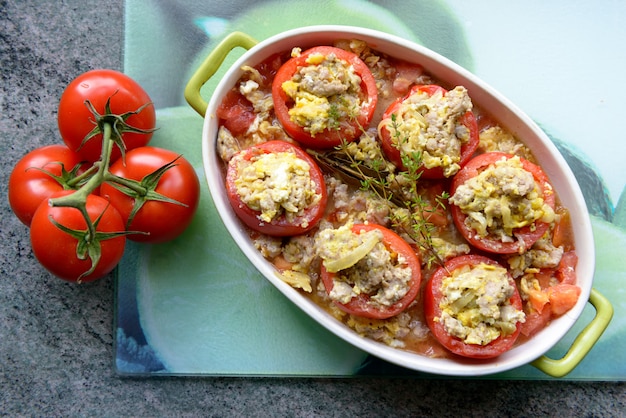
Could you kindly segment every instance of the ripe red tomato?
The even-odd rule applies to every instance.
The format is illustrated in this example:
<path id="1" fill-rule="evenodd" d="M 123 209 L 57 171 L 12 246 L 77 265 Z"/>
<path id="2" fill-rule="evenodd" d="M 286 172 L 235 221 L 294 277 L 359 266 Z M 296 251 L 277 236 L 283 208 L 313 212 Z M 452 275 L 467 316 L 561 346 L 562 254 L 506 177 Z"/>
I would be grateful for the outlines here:
<path id="1" fill-rule="evenodd" d="M 375 79 L 367 66 L 356 54 L 342 49 L 329 46 L 318 46 L 302 52 L 299 56 L 292 58 L 283 64 L 277 72 L 272 85 L 272 94 L 276 116 L 287 133 L 298 142 L 312 148 L 331 148 L 338 145 L 343 141 L 349 142 L 360 136 L 363 130 L 367 128 L 374 114 L 378 98 L 378 92 Z M 317 64 L 308 62 L 308 58 L 314 54 L 320 54 L 327 56 L 333 54 L 339 59 L 345 61 L 353 67 L 355 72 L 361 79 L 362 104 L 356 117 L 343 120 L 339 120 L 339 129 L 329 128 L 312 135 L 301 126 L 290 119 L 289 108 L 293 106 L 293 101 L 285 92 L 282 87 L 283 83 L 291 79 L 300 68 Z"/>
<path id="2" fill-rule="evenodd" d="M 472 111 L 467 111 L 460 119 L 460 124 L 464 125 L 469 131 L 470 140 L 461 146 L 461 154 L 458 164 L 462 167 L 468 162 L 476 150 L 479 144 L 479 133 L 475 116 Z M 380 130 L 381 141 L 381 145 L 386 156 L 392 162 L 401 170 L 407 170 L 402 161 L 402 155 L 386 125 L 383 125 Z M 408 99 L 414 94 L 420 92 L 426 93 L 431 96 L 439 91 L 444 94 L 448 91 L 438 85 L 416 85 L 412 87 L 407 95 L 393 102 L 387 109 L 383 115 L 383 120 L 391 118 L 394 113 L 397 113 L 402 103 Z M 442 179 L 445 177 L 442 167 L 434 167 L 429 169 L 424 168 L 420 169 L 422 178 L 435 179 Z"/>
<path id="3" fill-rule="evenodd" d="M 62 181 L 54 177 L 62 177 L 63 169 L 69 172 L 81 163 L 81 157 L 64 145 L 56 144 L 38 148 L 30 152 L 20 159 L 13 169 L 10 175 L 8 189 L 8 195 L 11 208 L 20 221 L 26 225 L 30 225 L 32 217 L 42 201 L 54 193 L 66 189 Z"/>
<path id="4" fill-rule="evenodd" d="M 113 270 L 120 260 L 124 251 L 126 239 L 123 235 L 100 241 L 100 247 L 101 257 L 96 266 L 94 271 L 84 277 L 79 277 L 88 271 L 92 265 L 90 258 L 79 259 L 77 255 L 77 248 L 79 240 L 56 226 L 51 222 L 50 217 L 58 223 L 70 229 L 86 231 L 87 225 L 79 209 L 68 207 L 50 207 L 46 198 L 41 204 L 33 216 L 30 231 L 31 244 L 35 257 L 48 271 L 62 279 L 73 282 L 80 281 L 86 282 L 95 280 L 104 276 Z M 124 222 L 117 210 L 103 198 L 95 195 L 88 195 L 86 202 L 86 206 L 89 217 L 93 222 L 100 216 L 96 231 L 101 233 L 124 232 Z M 54 194 L 49 198 L 64 196 L 73 193 L 73 191 L 62 191 Z"/>
<path id="5" fill-rule="evenodd" d="M 154 200 L 147 200 L 126 228 L 130 231 L 144 232 L 148 234 L 132 234 L 127 237 L 134 241 L 156 243 L 168 241 L 180 235 L 188 226 L 192 220 L 198 205 L 200 192 L 200 187 L 198 178 L 194 168 L 187 160 L 172 151 L 155 147 L 140 147 L 129 151 L 126 155 L 125 161 L 119 159 L 110 166 L 110 173 L 126 179 L 140 181 L 160 168 L 175 160 L 174 165 L 161 176 L 153 191 L 184 205 Z M 135 198 L 128 195 L 117 189 L 109 181 L 101 184 L 100 195 L 108 199 L 113 206 L 119 211 L 126 224 L 135 204 Z"/>
<path id="6" fill-rule="evenodd" d="M 485 345 L 469 344 L 456 337 L 449 334 L 444 327 L 443 323 L 435 318 L 441 318 L 440 302 L 443 298 L 442 285 L 443 280 L 456 270 L 465 266 L 473 266 L 482 263 L 497 266 L 501 265 L 490 258 L 478 255 L 464 255 L 449 260 L 441 267 L 437 269 L 425 287 L 423 299 L 425 318 L 428 325 L 436 339 L 445 347 L 452 352 L 465 357 L 476 358 L 493 358 L 511 349 L 520 334 L 522 323 L 517 321 L 516 329 L 513 333 L 503 337 L 501 336 Z M 509 282 L 515 289 L 514 293 L 509 300 L 512 306 L 519 310 L 522 310 L 522 300 L 513 279 L 509 274 Z"/>
<path id="7" fill-rule="evenodd" d="M 227 169 L 226 182 L 226 189 L 229 200 L 234 211 L 244 224 L 256 231 L 273 236 L 283 236 L 300 235 L 315 227 L 323 215 L 327 201 L 327 192 L 322 172 L 313 158 L 299 147 L 284 141 L 275 140 L 253 146 L 243 151 L 240 155 L 243 159 L 249 161 L 255 157 L 263 154 L 283 152 L 292 152 L 300 159 L 306 161 L 310 167 L 309 174 L 316 187 L 315 193 L 322 195 L 320 200 L 314 205 L 306 209 L 302 215 L 297 217 L 291 221 L 283 214 L 275 218 L 270 222 L 266 222 L 260 219 L 261 212 L 250 208 L 247 204 L 243 202 L 237 190 L 235 182 L 239 175 L 237 165 L 237 157 L 231 159 Z"/>
<path id="8" fill-rule="evenodd" d="M 58 110 L 58 127 L 63 140 L 70 149 L 77 152 L 87 161 L 94 162 L 100 159 L 101 153 L 102 134 L 100 133 L 91 138 L 81 147 L 83 140 L 94 128 L 94 116 L 85 104 L 86 100 L 90 101 L 98 113 L 104 114 L 106 101 L 110 98 L 110 107 L 112 113 L 121 115 L 127 112 L 134 112 L 146 104 L 151 104 L 142 109 L 140 113 L 131 115 L 126 120 L 127 124 L 133 127 L 148 130 L 155 128 L 156 118 L 155 110 L 150 98 L 143 88 L 136 82 L 125 74 L 112 70 L 100 69 L 86 72 L 78 76 L 67 86 L 60 99 Z M 152 133 L 139 133 L 127 132 L 122 134 L 123 140 L 127 150 L 146 145 L 151 138 Z M 115 161 L 121 154 L 118 148 L 114 147 L 110 161 Z"/>
<path id="9" fill-rule="evenodd" d="M 515 229 L 513 235 L 515 239 L 510 242 L 504 242 L 498 237 L 481 237 L 464 222 L 467 216 L 458 206 L 451 204 L 450 208 L 455 225 L 464 238 L 477 248 L 481 250 L 493 253 L 510 254 L 519 252 L 520 247 L 529 248 L 548 230 L 549 224 L 540 220 L 531 225 Z M 454 177 L 450 192 L 451 197 L 455 193 L 457 188 L 471 178 L 476 176 L 482 171 L 502 158 L 512 158 L 512 155 L 499 152 L 490 152 L 473 157 Z M 555 205 L 555 194 L 547 176 L 540 167 L 520 157 L 524 169 L 532 174 L 542 192 L 544 202 L 554 209 Z"/>
<path id="10" fill-rule="evenodd" d="M 378 319 L 383 319 L 392 317 L 404 311 L 415 299 L 419 293 L 421 280 L 421 265 L 417 254 L 407 242 L 394 232 L 382 226 L 375 224 L 358 224 L 353 226 L 352 231 L 358 233 L 365 231 L 380 230 L 383 234 L 383 244 L 392 252 L 402 255 L 406 262 L 407 266 L 411 268 L 412 274 L 407 293 L 399 300 L 395 304 L 388 307 L 373 305 L 370 301 L 370 295 L 362 293 L 352 299 L 347 303 L 343 303 L 335 302 L 338 307 L 347 313 L 363 317 Z M 334 279 L 337 273 L 332 273 L 327 271 L 322 263 L 321 272 L 321 278 L 324 284 L 326 290 L 329 295 L 334 286 Z"/>

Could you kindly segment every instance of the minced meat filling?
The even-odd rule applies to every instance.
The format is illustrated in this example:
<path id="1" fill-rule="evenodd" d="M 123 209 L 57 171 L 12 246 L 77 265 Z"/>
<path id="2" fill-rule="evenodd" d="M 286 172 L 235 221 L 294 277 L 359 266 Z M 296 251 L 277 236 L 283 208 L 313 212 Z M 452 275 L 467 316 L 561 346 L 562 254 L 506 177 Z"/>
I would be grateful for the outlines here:
<path id="1" fill-rule="evenodd" d="M 317 193 L 315 184 L 310 175 L 310 167 L 307 162 L 299 158 L 293 152 L 279 152 L 262 154 L 254 157 L 249 161 L 244 158 L 235 157 L 238 175 L 235 181 L 236 190 L 240 198 L 250 209 L 261 212 L 259 217 L 262 221 L 269 222 L 283 214 L 291 221 L 302 215 L 305 210 L 314 205 L 321 199 L 321 195 Z"/>
<path id="2" fill-rule="evenodd" d="M 511 305 L 509 301 L 514 292 L 514 288 L 509 282 L 507 270 L 501 267 L 481 263 L 472 267 L 467 266 L 454 270 L 451 275 L 443 280 L 441 290 L 443 297 L 440 303 L 441 315 L 437 320 L 441 322 L 448 333 L 462 340 L 468 344 L 486 345 L 500 336 L 510 335 L 515 331 L 517 322 L 525 322 L 525 313 Z"/>
<path id="3" fill-rule="evenodd" d="M 538 220 L 549 222 L 554 220 L 554 211 L 549 205 L 545 203 L 541 191 L 532 174 L 523 168 L 520 158 L 516 156 L 511 158 L 503 158 L 457 188 L 449 202 L 456 205 L 467 215 L 465 223 L 481 237 L 485 237 L 489 235 L 497 237 L 504 242 L 511 242 L 513 238 L 513 230 L 531 225 Z"/>
<path id="4" fill-rule="evenodd" d="M 289 112 L 291 120 L 302 127 L 313 136 L 327 129 L 338 129 L 341 121 L 353 118 L 360 108 L 362 104 L 361 78 L 356 74 L 353 66 L 331 54 L 325 56 L 321 54 L 312 54 L 307 61 L 310 65 L 299 68 L 291 79 L 283 83 L 282 87 L 286 94 L 295 102 Z"/>
<path id="5" fill-rule="evenodd" d="M 355 234 L 345 227 L 321 231 L 317 238 L 316 246 L 322 259 L 327 260 L 339 257 L 350 257 L 350 249 L 359 248 L 362 243 L 367 242 L 372 234 L 380 234 L 372 249 L 357 260 L 352 260 L 349 267 L 338 271 L 334 279 L 333 288 L 329 295 L 332 300 L 345 304 L 355 297 L 362 294 L 368 295 L 371 303 L 378 307 L 389 307 L 396 303 L 407 294 L 412 274 L 411 268 L 407 266 L 401 255 L 390 252 L 381 240 L 383 235 L 378 231 L 373 231 L 362 234 Z M 338 257 L 333 249 L 343 251 Z"/>
<path id="6" fill-rule="evenodd" d="M 461 147 L 470 140 L 469 130 L 460 122 L 460 118 L 472 108 L 472 103 L 465 88 L 460 85 L 443 95 L 440 91 L 430 96 L 427 92 L 418 91 L 402 102 L 398 111 L 394 113 L 394 120 L 387 119 L 382 121 L 381 125 L 386 126 L 394 139 L 398 148 L 403 154 L 410 155 L 416 152 L 422 152 L 422 164 L 429 169 L 437 167 L 442 167 L 445 177 L 452 177 L 460 168 Z"/>

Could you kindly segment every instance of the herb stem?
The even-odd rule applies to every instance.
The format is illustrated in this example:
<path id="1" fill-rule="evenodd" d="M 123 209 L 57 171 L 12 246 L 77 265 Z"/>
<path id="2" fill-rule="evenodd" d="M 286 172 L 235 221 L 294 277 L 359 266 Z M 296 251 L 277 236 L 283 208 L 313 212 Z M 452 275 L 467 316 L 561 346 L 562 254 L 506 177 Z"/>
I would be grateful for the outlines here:
<path id="1" fill-rule="evenodd" d="M 373 167 L 354 157 L 344 143 L 332 151 L 324 152 L 313 150 L 307 150 L 318 162 L 326 172 L 339 175 L 348 183 L 357 183 L 362 190 L 367 190 L 392 207 L 409 210 L 410 215 L 409 219 L 400 219 L 392 215 L 391 220 L 395 228 L 401 230 L 417 244 L 421 250 L 426 251 L 430 254 L 429 262 L 434 261 L 443 266 L 443 261 L 435 249 L 432 239 L 432 233 L 436 227 L 424 217 L 424 213 L 433 208 L 420 194 L 417 188 L 421 173 L 418 169 L 421 165 L 421 157 L 418 153 L 410 157 L 405 163 L 408 167 L 408 171 L 400 174 L 407 177 L 406 186 L 401 185 L 396 174 L 386 169 L 386 165 L 377 164 Z M 437 197 L 436 206 L 446 208 L 442 197 Z M 400 196 L 392 190 L 406 190 L 409 197 Z M 381 161 L 386 161 L 382 153 L 379 157 Z"/>

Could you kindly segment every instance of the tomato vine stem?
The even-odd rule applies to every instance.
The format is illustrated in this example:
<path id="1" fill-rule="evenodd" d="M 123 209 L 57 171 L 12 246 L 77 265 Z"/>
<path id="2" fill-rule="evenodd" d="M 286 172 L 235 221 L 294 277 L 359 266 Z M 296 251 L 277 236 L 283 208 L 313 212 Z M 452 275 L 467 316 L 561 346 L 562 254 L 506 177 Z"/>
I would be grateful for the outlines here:
<path id="1" fill-rule="evenodd" d="M 59 223 L 50 214 L 49 221 L 59 229 L 77 239 L 76 257 L 80 260 L 90 259 L 91 263 L 90 269 L 82 274 L 77 281 L 94 271 L 101 258 L 101 241 L 132 234 L 146 234 L 146 232 L 132 231 L 128 229 L 135 215 L 145 202 L 153 200 L 186 206 L 182 203 L 155 192 L 161 178 L 166 171 L 177 165 L 177 161 L 180 156 L 156 170 L 139 181 L 118 176 L 110 171 L 111 161 L 114 147 L 118 147 L 121 153 L 121 159 L 125 162 L 126 146 L 121 136 L 127 132 L 146 134 L 151 133 L 155 129 L 141 129 L 128 125 L 126 121 L 129 117 L 140 112 L 151 103 L 146 104 L 134 111 L 118 114 L 112 113 L 109 98 L 101 115 L 88 99 L 84 103 L 94 116 L 95 127 L 85 136 L 81 145 L 101 134 L 101 147 L 100 158 L 82 173 L 80 166 L 74 168 L 69 179 L 65 181 L 68 189 L 75 190 L 71 193 L 48 199 L 49 207 L 65 207 L 77 209 L 81 214 L 86 225 L 85 229 L 73 229 Z M 92 221 L 88 208 L 88 197 L 106 182 L 136 200 L 124 230 L 109 232 L 98 231 L 98 226 L 109 205 Z"/>
<path id="2" fill-rule="evenodd" d="M 100 160 L 94 163 L 92 167 L 84 174 L 74 179 L 74 184 L 78 184 L 86 179 L 88 180 L 72 194 L 56 198 L 50 199 L 49 206 L 56 207 L 72 207 L 81 210 L 87 224 L 91 236 L 95 236 L 95 228 L 85 210 L 87 196 L 95 190 L 103 183 L 107 181 L 120 184 L 141 196 L 145 196 L 150 191 L 139 182 L 123 178 L 112 174 L 109 170 L 111 156 L 113 147 L 122 141 L 118 138 L 120 131 L 117 125 L 120 123 L 125 124 L 124 119 L 118 115 L 105 114 L 101 116 L 94 110 L 92 110 L 97 119 L 97 123 L 99 128 L 102 133 L 102 148 Z"/>
<path id="3" fill-rule="evenodd" d="M 78 209 L 84 217 L 87 227 L 88 236 L 86 238 L 86 242 L 92 242 L 96 236 L 96 227 L 94 223 L 90 218 L 86 206 L 86 202 L 88 195 L 92 193 L 104 180 L 108 171 L 113 142 L 111 138 L 112 128 L 111 123 L 105 122 L 101 124 L 103 134 L 101 160 L 93 164 L 97 169 L 93 175 L 74 193 L 61 197 L 50 199 L 49 204 L 53 207 L 72 207 Z"/>

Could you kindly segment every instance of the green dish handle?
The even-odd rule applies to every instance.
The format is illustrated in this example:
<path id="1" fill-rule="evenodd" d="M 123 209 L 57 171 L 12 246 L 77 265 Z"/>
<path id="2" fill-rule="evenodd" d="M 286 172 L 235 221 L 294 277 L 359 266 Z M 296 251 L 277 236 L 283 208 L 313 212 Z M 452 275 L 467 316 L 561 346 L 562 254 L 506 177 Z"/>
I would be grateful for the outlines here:
<path id="1" fill-rule="evenodd" d="M 553 377 L 563 377 L 572 371 L 582 360 L 588 353 L 598 340 L 609 324 L 613 316 L 613 308 L 610 302 L 601 294 L 596 290 L 592 288 L 590 294 L 589 301 L 596 311 L 595 317 L 580 333 L 576 338 L 568 351 L 563 358 L 556 360 L 543 355 L 531 363 L 536 368 Z"/>
<path id="2" fill-rule="evenodd" d="M 205 59 L 192 76 L 186 86 L 184 92 L 185 99 L 191 107 L 203 117 L 205 116 L 208 104 L 202 97 L 200 93 L 201 87 L 215 74 L 222 64 L 225 59 L 232 50 L 238 47 L 241 47 L 247 50 L 256 45 L 258 41 L 243 33 L 235 31 L 225 37 Z"/>

